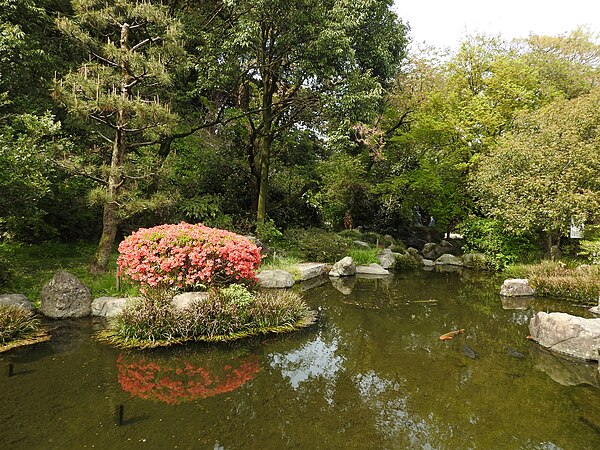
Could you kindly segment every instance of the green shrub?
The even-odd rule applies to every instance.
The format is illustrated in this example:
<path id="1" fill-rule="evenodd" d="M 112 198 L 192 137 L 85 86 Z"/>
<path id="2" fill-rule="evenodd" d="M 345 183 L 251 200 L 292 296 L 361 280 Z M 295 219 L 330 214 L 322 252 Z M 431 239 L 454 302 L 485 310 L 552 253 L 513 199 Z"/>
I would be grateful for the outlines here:
<path id="1" fill-rule="evenodd" d="M 395 259 L 394 269 L 399 270 L 407 270 L 416 268 L 422 265 L 418 259 L 411 255 L 407 253 L 403 253 L 396 255 L 396 261 Z"/>
<path id="2" fill-rule="evenodd" d="M 281 241 L 283 234 L 277 229 L 273 220 L 271 219 L 266 219 L 263 224 L 258 224 L 256 228 L 256 233 L 258 238 L 263 242 L 272 245 L 277 243 Z"/>
<path id="3" fill-rule="evenodd" d="M 0 347 L 10 342 L 18 340 L 27 339 L 35 336 L 41 331 L 41 324 L 39 320 L 34 317 L 32 312 L 21 307 L 10 305 L 0 305 Z"/>
<path id="4" fill-rule="evenodd" d="M 379 249 L 375 248 L 371 249 L 365 249 L 353 249 L 348 252 L 348 254 L 353 260 L 357 266 L 364 265 L 368 265 L 372 263 L 379 263 L 377 257 L 379 253 Z"/>
<path id="5" fill-rule="evenodd" d="M 284 239 L 286 242 L 286 249 L 288 254 L 299 258 L 305 261 L 324 262 L 334 262 L 342 258 L 348 254 L 349 250 L 356 247 L 352 240 L 327 231 L 315 228 L 308 229 L 289 229 L 284 232 Z"/>
<path id="6" fill-rule="evenodd" d="M 472 218 L 463 223 L 460 228 L 465 243 L 462 250 L 466 253 L 473 252 L 480 252 L 485 254 L 488 259 L 491 266 L 497 270 L 522 260 L 537 250 L 531 238 L 527 236 L 519 236 L 512 234 L 505 229 L 500 221 L 484 218 Z"/>

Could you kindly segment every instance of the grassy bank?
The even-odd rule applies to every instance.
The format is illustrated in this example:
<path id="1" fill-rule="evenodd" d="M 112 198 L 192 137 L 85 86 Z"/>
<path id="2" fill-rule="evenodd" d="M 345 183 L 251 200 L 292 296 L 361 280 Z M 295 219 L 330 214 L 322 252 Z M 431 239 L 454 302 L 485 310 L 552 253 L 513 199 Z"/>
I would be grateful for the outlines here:
<path id="1" fill-rule="evenodd" d="M 600 291 L 600 265 L 582 265 L 576 262 L 550 261 L 542 261 L 538 263 L 525 265 L 515 265 L 508 268 L 505 273 L 508 277 L 517 278 L 527 278 L 538 296 L 543 296 L 563 298 L 582 303 L 592 305 L 597 305 Z"/>
<path id="2" fill-rule="evenodd" d="M 93 298 L 104 296 L 135 296 L 139 293 L 136 287 L 127 283 L 121 283 L 121 291 L 117 290 L 116 281 L 116 264 L 117 252 L 114 253 L 109 264 L 108 270 L 105 274 L 94 276 L 89 273 L 89 265 L 96 249 L 95 245 L 86 243 L 67 244 L 61 243 L 45 243 L 38 245 L 8 244 L 0 244 L 0 258 L 6 261 L 0 269 L 7 272 L 6 281 L 0 288 L 0 293 L 20 293 L 26 295 L 35 305 L 39 306 L 40 294 L 43 285 L 49 281 L 58 270 L 64 270 L 73 274 L 91 289 Z"/>

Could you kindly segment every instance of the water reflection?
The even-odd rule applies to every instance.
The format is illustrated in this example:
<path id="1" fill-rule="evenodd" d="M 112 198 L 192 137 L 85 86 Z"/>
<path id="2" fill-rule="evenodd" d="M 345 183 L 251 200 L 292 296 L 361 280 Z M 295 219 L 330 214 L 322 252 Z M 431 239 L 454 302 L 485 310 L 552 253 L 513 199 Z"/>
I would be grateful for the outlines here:
<path id="1" fill-rule="evenodd" d="M 270 363 L 271 367 L 279 369 L 283 377 L 288 380 L 293 389 L 298 389 L 302 383 L 315 378 L 321 378 L 331 385 L 335 383 L 336 375 L 342 367 L 344 362 L 344 358 L 336 353 L 338 350 L 338 343 L 335 338 L 329 342 L 324 341 L 320 333 L 315 339 L 306 343 L 299 348 L 288 353 L 270 355 Z"/>
<path id="2" fill-rule="evenodd" d="M 255 374 L 260 371 L 259 359 L 254 355 L 238 358 L 219 357 L 209 359 L 205 356 L 169 357 L 140 354 L 122 354 L 117 358 L 118 380 L 122 389 L 135 397 L 157 401 L 172 405 L 213 396 L 233 391 L 254 378 Z"/>

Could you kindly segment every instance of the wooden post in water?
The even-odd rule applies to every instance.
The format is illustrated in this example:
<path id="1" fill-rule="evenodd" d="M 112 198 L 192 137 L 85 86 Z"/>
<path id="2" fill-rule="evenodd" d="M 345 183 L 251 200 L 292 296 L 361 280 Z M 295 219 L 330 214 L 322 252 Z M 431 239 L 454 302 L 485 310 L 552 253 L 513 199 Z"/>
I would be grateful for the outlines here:
<path id="1" fill-rule="evenodd" d="M 117 409 L 116 414 L 116 422 L 117 426 L 122 426 L 123 422 L 124 414 L 124 405 L 122 404 L 120 404 Z"/>
<path id="2" fill-rule="evenodd" d="M 8 377 L 12 377 L 14 374 L 14 365 L 11 361 L 11 363 L 8 363 L 7 372 Z"/>

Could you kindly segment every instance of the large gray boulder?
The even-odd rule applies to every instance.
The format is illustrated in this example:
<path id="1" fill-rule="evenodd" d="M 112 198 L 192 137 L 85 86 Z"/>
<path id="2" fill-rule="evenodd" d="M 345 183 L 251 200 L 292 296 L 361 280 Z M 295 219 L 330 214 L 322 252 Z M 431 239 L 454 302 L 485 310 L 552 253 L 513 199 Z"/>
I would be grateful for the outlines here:
<path id="1" fill-rule="evenodd" d="M 373 263 L 367 266 L 356 266 L 356 275 L 388 275 L 390 272 L 382 267 L 382 266 L 378 264 Z"/>
<path id="2" fill-rule="evenodd" d="M 379 264 L 385 269 L 393 268 L 396 262 L 396 257 L 392 251 L 391 249 L 385 249 L 381 251 L 381 252 L 377 257 Z"/>
<path id="3" fill-rule="evenodd" d="M 93 300 L 91 306 L 91 316 L 110 318 L 117 316 L 118 314 L 122 312 L 126 305 L 127 300 L 126 298 L 104 297 L 100 297 Z"/>
<path id="4" fill-rule="evenodd" d="M 354 240 L 353 243 L 360 247 L 366 248 L 370 248 L 371 247 L 369 243 L 362 241 L 358 240 Z"/>
<path id="5" fill-rule="evenodd" d="M 6 305 L 9 306 L 15 306 L 23 308 L 32 311 L 33 309 L 33 305 L 25 295 L 21 294 L 2 294 L 0 297 L 0 306 Z"/>
<path id="6" fill-rule="evenodd" d="M 440 257 L 435 260 L 435 264 L 438 265 L 447 265 L 458 266 L 462 267 L 464 265 L 463 260 L 459 257 L 447 253 L 440 256 Z"/>
<path id="7" fill-rule="evenodd" d="M 330 272 L 329 271 L 329 276 L 333 277 L 350 276 L 355 275 L 356 271 L 356 265 L 351 257 L 348 256 L 343 258 L 334 264 Z"/>
<path id="8" fill-rule="evenodd" d="M 442 254 L 438 254 L 438 249 L 439 245 L 437 243 L 433 243 L 429 242 L 431 243 L 427 243 L 423 246 L 422 253 L 423 257 L 426 259 L 434 260 L 438 258 Z"/>
<path id="9" fill-rule="evenodd" d="M 171 303 L 173 309 L 181 311 L 186 309 L 194 303 L 197 302 L 201 302 L 206 300 L 208 296 L 208 292 L 187 292 L 176 295 L 172 298 Z"/>
<path id="10" fill-rule="evenodd" d="M 534 291 L 529 284 L 529 281 L 526 279 L 506 279 L 503 283 L 500 292 L 500 296 L 534 296 Z"/>
<path id="11" fill-rule="evenodd" d="M 556 312 L 551 313 L 539 312 L 530 320 L 529 329 L 531 337 L 541 345 L 555 352 L 586 360 L 599 361 L 600 337 L 600 319 L 587 319 L 569 314 Z"/>
<path id="12" fill-rule="evenodd" d="M 289 272 L 282 270 L 266 270 L 261 272 L 257 275 L 258 283 L 261 287 L 270 288 L 287 288 L 291 287 L 294 283 L 293 276 Z"/>
<path id="13" fill-rule="evenodd" d="M 92 298 L 90 289 L 73 275 L 65 271 L 61 270 L 55 274 L 53 278 L 41 288 L 41 302 L 40 311 L 46 316 L 52 318 L 76 318 L 89 316 L 91 312 L 91 308 Z"/>
<path id="14" fill-rule="evenodd" d="M 326 268 L 326 264 L 322 263 L 306 262 L 297 264 L 296 268 L 299 273 L 299 280 L 302 281 L 308 280 L 317 277 L 322 276 L 324 273 Z"/>

